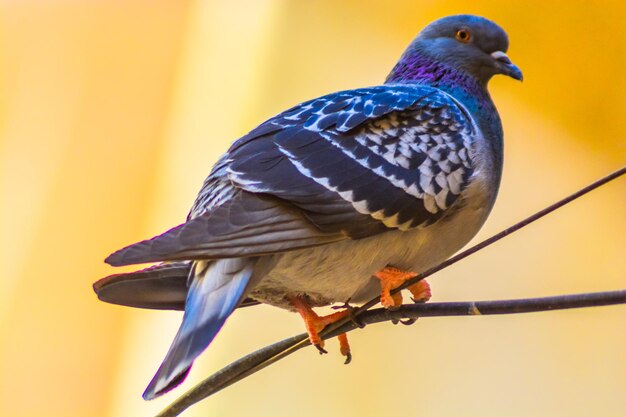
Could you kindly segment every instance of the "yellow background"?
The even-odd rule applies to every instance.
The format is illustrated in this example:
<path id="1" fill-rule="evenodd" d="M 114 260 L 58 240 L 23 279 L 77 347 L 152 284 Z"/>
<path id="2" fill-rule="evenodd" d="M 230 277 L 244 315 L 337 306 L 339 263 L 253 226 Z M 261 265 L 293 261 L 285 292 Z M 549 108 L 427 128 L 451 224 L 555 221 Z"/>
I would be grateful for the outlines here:
<path id="1" fill-rule="evenodd" d="M 510 56 L 525 72 L 524 84 L 500 76 L 489 87 L 502 116 L 506 135 L 505 169 L 500 196 L 491 217 L 477 238 L 484 238 L 620 166 L 626 161 L 626 7 L 624 1 L 336 1 L 264 0 L 236 1 L 71 1 L 4 0 L 0 5 L 0 340 L 0 416 L 150 416 L 208 374 L 245 353 L 303 330 L 298 316 L 265 306 L 236 312 L 179 390 L 145 404 L 139 396 L 163 357 L 179 323 L 180 313 L 135 310 L 97 302 L 91 282 L 114 271 L 101 261 L 111 251 L 181 223 L 206 173 L 228 144 L 266 118 L 298 102 L 336 90 L 379 84 L 409 41 L 424 25 L 441 16 L 463 12 L 485 15 L 505 27 L 511 39 Z M 344 367 L 333 340 L 328 343 L 331 354 L 322 357 L 308 348 L 230 388 L 190 410 L 187 416 L 460 416 L 626 416 L 626 311 L 623 306 L 591 309 L 515 316 L 423 319 L 412 327 L 380 325 L 350 334 L 355 360 Z M 436 301 L 527 297 L 625 288 L 626 260 L 625 179 L 609 185 L 431 279 Z"/>

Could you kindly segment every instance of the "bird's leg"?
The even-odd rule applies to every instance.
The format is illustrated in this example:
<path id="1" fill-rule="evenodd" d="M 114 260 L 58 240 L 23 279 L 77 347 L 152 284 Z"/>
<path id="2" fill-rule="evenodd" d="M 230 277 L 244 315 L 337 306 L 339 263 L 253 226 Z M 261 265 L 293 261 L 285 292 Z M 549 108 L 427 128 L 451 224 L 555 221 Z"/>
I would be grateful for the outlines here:
<path id="1" fill-rule="evenodd" d="M 380 294 L 381 304 L 386 308 L 393 308 L 402 305 L 402 296 L 400 292 L 391 295 L 390 291 L 398 287 L 408 280 L 415 277 L 417 273 L 408 271 L 404 271 L 396 268 L 387 266 L 373 275 L 380 280 L 381 288 L 381 296 Z M 430 285 L 424 280 L 422 280 L 408 287 L 409 291 L 413 294 L 413 300 L 416 302 L 425 302 L 429 300 L 431 296 Z"/>
<path id="2" fill-rule="evenodd" d="M 326 326 L 335 322 L 347 316 L 351 310 L 340 311 L 326 316 L 321 317 L 316 314 L 303 297 L 297 296 L 290 296 L 289 301 L 304 320 L 311 344 L 317 348 L 321 354 L 328 352 L 324 348 L 324 340 L 320 338 L 319 334 Z M 346 364 L 350 362 L 351 358 L 350 348 L 346 333 L 341 333 L 338 338 L 342 355 L 346 356 Z"/>
<path id="3" fill-rule="evenodd" d="M 346 357 L 344 364 L 349 364 L 351 361 L 352 357 L 349 344 L 346 333 L 342 333 L 337 336 L 340 346 L 340 353 L 344 356 Z"/>

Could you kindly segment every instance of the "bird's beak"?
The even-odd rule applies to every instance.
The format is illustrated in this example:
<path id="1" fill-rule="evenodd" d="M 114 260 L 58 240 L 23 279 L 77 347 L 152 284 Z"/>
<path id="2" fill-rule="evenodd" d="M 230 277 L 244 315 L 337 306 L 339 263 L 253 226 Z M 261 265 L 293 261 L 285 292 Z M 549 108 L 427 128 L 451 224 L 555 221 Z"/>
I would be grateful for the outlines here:
<path id="1" fill-rule="evenodd" d="M 520 69 L 515 65 L 511 61 L 505 53 L 501 51 L 496 51 L 490 54 L 493 59 L 497 61 L 497 65 L 500 70 L 502 74 L 509 76 L 517 80 L 522 81 L 523 79 L 523 75 Z"/>

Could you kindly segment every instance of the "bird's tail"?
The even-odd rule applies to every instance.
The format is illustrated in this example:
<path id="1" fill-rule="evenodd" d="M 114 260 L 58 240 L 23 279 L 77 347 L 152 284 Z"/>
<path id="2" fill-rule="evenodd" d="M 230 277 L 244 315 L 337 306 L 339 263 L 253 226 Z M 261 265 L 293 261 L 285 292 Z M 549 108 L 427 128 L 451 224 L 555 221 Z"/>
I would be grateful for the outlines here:
<path id="1" fill-rule="evenodd" d="M 194 265 L 191 272 L 193 276 L 191 280 L 182 323 L 174 340 L 162 364 L 143 394 L 143 399 L 150 400 L 172 389 L 183 381 L 196 357 L 210 344 L 228 317 L 243 299 L 256 263 L 256 258 L 239 258 L 235 259 L 222 259 L 215 261 L 197 261 Z"/>
<path id="2" fill-rule="evenodd" d="M 93 284 L 93 288 L 100 300 L 109 303 L 139 308 L 162 309 L 184 310 L 186 297 L 188 292 L 187 282 L 192 266 L 192 262 L 174 262 L 172 263 L 163 263 L 137 271 L 111 275 L 101 279 Z"/>

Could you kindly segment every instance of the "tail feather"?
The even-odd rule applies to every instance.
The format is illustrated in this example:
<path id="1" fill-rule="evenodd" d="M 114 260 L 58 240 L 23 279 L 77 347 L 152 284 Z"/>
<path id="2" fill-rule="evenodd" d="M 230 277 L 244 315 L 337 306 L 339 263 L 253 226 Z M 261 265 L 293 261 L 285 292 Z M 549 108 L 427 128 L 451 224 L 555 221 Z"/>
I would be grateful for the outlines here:
<path id="1" fill-rule="evenodd" d="M 243 299 L 256 262 L 255 258 L 239 258 L 235 259 L 223 259 L 208 263 L 203 261 L 196 262 L 192 271 L 193 276 L 187 297 L 184 317 L 178 332 L 163 362 L 143 394 L 143 398 L 147 400 L 152 399 L 172 389 L 183 381 L 196 357 L 210 344 L 228 317 L 240 303 Z"/>
<path id="2" fill-rule="evenodd" d="M 191 262 L 176 262 L 174 263 L 164 263 L 134 272 L 111 275 L 101 279 L 93 284 L 93 288 L 100 300 L 109 303 L 133 307 L 155 309 L 161 309 L 184 310 L 187 293 L 187 282 L 191 268 Z"/>
<path id="3" fill-rule="evenodd" d="M 188 291 L 187 283 L 192 265 L 192 262 L 175 262 L 171 263 L 163 263 L 144 269 L 127 273 L 114 274 L 98 280 L 93 284 L 93 288 L 99 300 L 109 303 L 125 306 L 139 308 L 165 310 L 184 310 Z M 258 305 L 258 301 L 248 298 L 239 303 L 239 308 Z"/>

